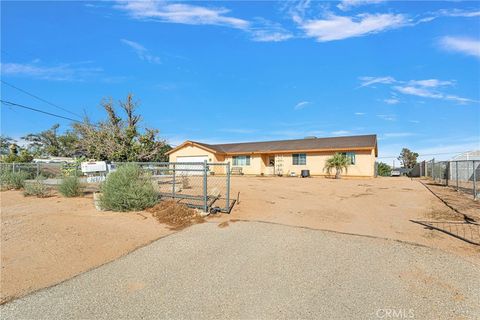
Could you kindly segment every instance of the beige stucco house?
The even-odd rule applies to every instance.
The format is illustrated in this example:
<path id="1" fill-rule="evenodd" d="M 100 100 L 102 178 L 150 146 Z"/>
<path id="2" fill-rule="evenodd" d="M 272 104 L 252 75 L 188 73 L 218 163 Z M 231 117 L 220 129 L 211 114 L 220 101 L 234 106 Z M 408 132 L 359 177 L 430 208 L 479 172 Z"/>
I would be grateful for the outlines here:
<path id="1" fill-rule="evenodd" d="M 311 175 L 325 175 L 324 167 L 326 159 L 337 153 L 343 153 L 351 160 L 351 164 L 348 168 L 348 172 L 343 174 L 344 176 L 363 177 L 370 177 L 374 176 L 375 161 L 378 153 L 376 135 L 355 136 L 320 138 L 315 137 L 302 139 L 222 144 L 209 144 L 193 141 L 186 141 L 168 152 L 170 162 L 230 162 L 233 169 L 247 175 L 289 175 L 293 173 L 299 175 L 302 169 L 309 169 Z"/>

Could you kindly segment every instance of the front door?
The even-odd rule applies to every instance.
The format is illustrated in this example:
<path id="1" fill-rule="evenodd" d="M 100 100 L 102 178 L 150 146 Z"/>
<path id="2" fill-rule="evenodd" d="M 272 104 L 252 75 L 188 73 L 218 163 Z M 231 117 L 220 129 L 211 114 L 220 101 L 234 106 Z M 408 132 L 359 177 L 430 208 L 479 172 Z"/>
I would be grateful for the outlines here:
<path id="1" fill-rule="evenodd" d="M 275 156 L 272 155 L 267 157 L 267 161 L 266 174 L 269 175 L 274 175 L 275 173 Z"/>

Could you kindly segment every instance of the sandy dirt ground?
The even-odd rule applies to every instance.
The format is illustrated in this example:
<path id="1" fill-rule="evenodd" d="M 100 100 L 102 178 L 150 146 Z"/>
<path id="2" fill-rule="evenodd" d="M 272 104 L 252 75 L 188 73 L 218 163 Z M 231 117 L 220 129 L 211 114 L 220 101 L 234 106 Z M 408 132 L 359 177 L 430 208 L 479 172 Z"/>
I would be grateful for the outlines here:
<path id="1" fill-rule="evenodd" d="M 451 252 L 480 265 L 480 247 L 472 245 L 437 231 L 429 229 L 409 221 L 410 219 L 423 220 L 462 221 L 464 217 L 448 207 L 418 181 L 402 177 L 366 179 L 339 179 L 311 178 L 307 179 L 279 177 L 233 177 L 232 182 L 232 195 L 236 196 L 240 192 L 240 203 L 235 206 L 231 214 L 218 217 L 219 227 L 225 227 L 231 219 L 262 221 L 349 233 L 399 240 L 436 248 Z"/>
<path id="2" fill-rule="evenodd" d="M 85 271 L 113 260 L 141 246 L 172 232 L 158 222 L 147 213 L 117 213 L 95 211 L 92 197 L 66 198 L 55 196 L 48 198 L 24 197 L 20 191 L 4 191 L 0 193 L 1 205 L 1 302 L 7 301 L 12 298 L 21 296 L 29 292 L 55 284 Z"/>
<path id="3" fill-rule="evenodd" d="M 433 193 L 440 198 L 449 206 L 453 209 L 464 214 L 469 218 L 474 220 L 480 223 L 480 201 L 473 200 L 473 195 L 462 192 L 458 192 L 452 187 L 447 187 L 443 185 L 434 182 L 430 180 L 422 180 L 421 182 Z"/>
<path id="4" fill-rule="evenodd" d="M 240 191 L 240 201 L 234 208 L 231 215 L 224 214 L 207 219 L 212 222 L 218 222 L 219 227 L 226 227 L 236 219 L 268 222 L 399 240 L 445 250 L 480 265 L 480 248 L 439 232 L 427 229 L 409 221 L 410 219 L 429 220 L 463 220 L 463 216 L 448 207 L 418 181 L 402 178 L 385 178 L 354 180 L 343 179 L 339 180 L 320 178 L 232 177 L 232 198 Z M 57 283 L 122 256 L 135 249 L 174 231 L 159 223 L 148 212 L 128 213 L 98 212 L 94 209 L 92 197 L 66 199 L 58 196 L 41 199 L 31 197 L 25 198 L 20 191 L 5 191 L 0 193 L 1 207 L 1 300 L 5 301 Z M 470 211 L 470 203 L 463 206 Z"/>

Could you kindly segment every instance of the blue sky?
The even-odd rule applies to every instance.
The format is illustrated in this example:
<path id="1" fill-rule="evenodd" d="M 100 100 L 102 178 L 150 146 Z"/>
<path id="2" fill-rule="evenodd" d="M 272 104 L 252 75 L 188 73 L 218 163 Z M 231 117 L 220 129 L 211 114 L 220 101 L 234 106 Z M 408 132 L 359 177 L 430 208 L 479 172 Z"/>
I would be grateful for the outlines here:
<path id="1" fill-rule="evenodd" d="M 85 113 L 95 121 L 105 116 L 98 103 L 106 96 L 121 100 L 130 91 L 140 100 L 144 126 L 159 128 L 161 136 L 174 145 L 188 139 L 210 143 L 301 138 L 313 135 L 318 137 L 377 133 L 380 157 L 397 155 L 404 146 L 423 154 L 439 153 L 438 159 L 451 157 L 449 153 L 480 148 L 480 2 L 392 2 L 377 0 L 356 1 L 223 2 L 58 2 L 1 2 L 1 79 L 77 114 Z M 39 132 L 59 122 L 65 130 L 70 122 L 17 108 L 1 106 L 1 133 L 16 138 L 30 132 Z M 70 117 L 75 116 L 2 84 L 2 99 Z"/>

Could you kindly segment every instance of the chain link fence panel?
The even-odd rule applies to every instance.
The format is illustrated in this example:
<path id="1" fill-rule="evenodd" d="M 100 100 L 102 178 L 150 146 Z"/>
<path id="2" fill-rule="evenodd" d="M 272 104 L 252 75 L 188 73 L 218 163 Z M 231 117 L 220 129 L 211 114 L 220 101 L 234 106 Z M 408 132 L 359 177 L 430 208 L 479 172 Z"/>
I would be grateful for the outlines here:
<path id="1" fill-rule="evenodd" d="M 480 168 L 480 160 L 463 160 L 441 161 L 435 161 L 434 159 L 424 162 L 425 172 L 425 176 L 431 178 L 436 182 L 443 185 L 452 187 L 459 191 L 472 195 L 475 200 L 478 199 L 479 194 Z"/>

